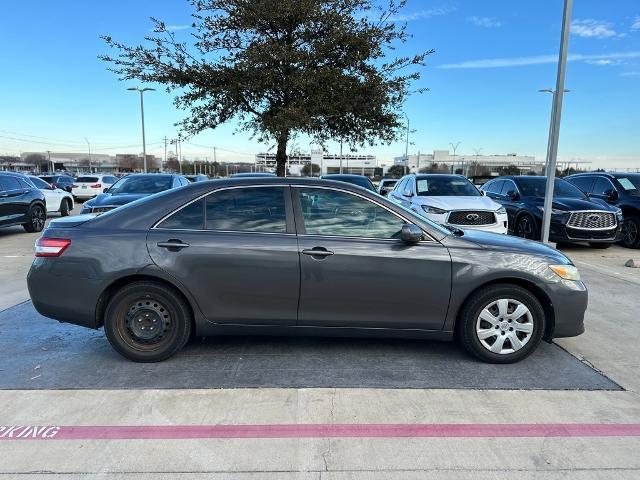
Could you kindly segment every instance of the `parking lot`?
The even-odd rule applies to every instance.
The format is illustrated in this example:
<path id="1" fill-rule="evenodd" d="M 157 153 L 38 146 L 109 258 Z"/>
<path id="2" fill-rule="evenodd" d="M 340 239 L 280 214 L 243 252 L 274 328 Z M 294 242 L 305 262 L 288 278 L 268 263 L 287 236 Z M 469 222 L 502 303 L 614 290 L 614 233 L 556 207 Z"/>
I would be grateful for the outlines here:
<path id="1" fill-rule="evenodd" d="M 458 344 L 408 340 L 235 337 L 195 339 L 174 359 L 157 364 L 134 364 L 123 359 L 111 350 L 102 331 L 90 331 L 41 317 L 29 303 L 24 279 L 33 257 L 33 243 L 37 236 L 15 227 L 0 230 L 1 269 L 0 274 L 0 426 L 54 426 L 60 437 L 54 442 L 0 441 L 0 478 L 38 478 L 49 475 L 65 478 L 146 478 L 163 471 L 163 478 L 496 478 L 498 469 L 524 478 L 598 478 L 637 478 L 640 416 L 637 299 L 640 283 L 640 270 L 623 266 L 636 252 L 616 246 L 604 251 L 581 246 L 562 247 L 578 266 L 591 294 L 584 335 L 544 345 L 523 363 L 500 366 L 480 363 L 468 356 Z M 525 425 L 517 435 L 508 430 L 508 424 Z M 593 424 L 610 425 L 609 430 L 601 434 Z M 0 438 L 9 440 L 6 428 Z"/>

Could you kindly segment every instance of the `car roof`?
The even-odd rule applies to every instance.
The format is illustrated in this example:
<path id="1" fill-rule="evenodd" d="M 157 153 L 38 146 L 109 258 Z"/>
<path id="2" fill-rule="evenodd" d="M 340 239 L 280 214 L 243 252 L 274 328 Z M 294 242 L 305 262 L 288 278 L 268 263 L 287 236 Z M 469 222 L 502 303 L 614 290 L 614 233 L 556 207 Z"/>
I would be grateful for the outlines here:
<path id="1" fill-rule="evenodd" d="M 353 178 L 357 179 L 366 178 L 370 178 L 364 175 L 354 174 L 341 174 L 337 173 L 339 174 L 327 174 L 323 175 L 320 177 L 321 179 L 340 178 Z"/>
<path id="2" fill-rule="evenodd" d="M 442 177 L 459 178 L 463 178 L 467 180 L 469 180 L 465 176 L 460 174 L 440 173 L 427 173 L 423 174 L 411 174 L 406 176 L 413 176 L 416 178 L 424 178 L 437 177 L 444 178 Z"/>
<path id="3" fill-rule="evenodd" d="M 19 172 L 4 171 L 0 171 L 0 175 L 4 175 L 18 177 L 25 177 L 28 176 L 24 174 Z"/>

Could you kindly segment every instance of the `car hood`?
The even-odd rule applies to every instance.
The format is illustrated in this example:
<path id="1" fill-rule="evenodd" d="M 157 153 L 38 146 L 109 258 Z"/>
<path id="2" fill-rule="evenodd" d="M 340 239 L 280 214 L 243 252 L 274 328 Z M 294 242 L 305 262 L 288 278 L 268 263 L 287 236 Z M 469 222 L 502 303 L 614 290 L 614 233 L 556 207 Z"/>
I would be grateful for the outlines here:
<path id="1" fill-rule="evenodd" d="M 117 194 L 103 193 L 86 203 L 86 205 L 93 207 L 110 206 L 118 206 L 126 204 L 144 197 L 149 196 L 149 194 Z"/>
<path id="2" fill-rule="evenodd" d="M 571 264 L 572 262 L 561 252 L 543 243 L 518 237 L 488 232 L 472 229 L 464 229 L 464 235 L 460 237 L 454 237 L 460 241 L 471 242 L 481 247 L 491 249 L 496 249 L 504 252 L 525 254 L 539 256 L 543 256 L 558 264 Z"/>
<path id="3" fill-rule="evenodd" d="M 502 206 L 490 198 L 485 196 L 480 196 L 476 197 L 472 196 L 416 196 L 416 203 L 439 208 L 446 210 L 489 210 L 494 211 L 499 209 Z"/>
<path id="4" fill-rule="evenodd" d="M 596 201 L 596 199 L 585 200 L 562 197 L 554 197 L 552 205 L 552 208 L 565 211 L 594 210 L 598 210 L 614 212 L 616 210 L 603 201 Z M 537 197 L 531 197 L 530 203 L 535 206 L 544 206 L 544 199 Z"/>

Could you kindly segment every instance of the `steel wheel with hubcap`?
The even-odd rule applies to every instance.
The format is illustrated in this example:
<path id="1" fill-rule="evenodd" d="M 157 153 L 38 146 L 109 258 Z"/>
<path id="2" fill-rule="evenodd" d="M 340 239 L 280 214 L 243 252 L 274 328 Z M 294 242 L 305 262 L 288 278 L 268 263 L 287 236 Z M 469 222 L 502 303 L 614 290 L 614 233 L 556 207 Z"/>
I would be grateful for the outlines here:
<path id="1" fill-rule="evenodd" d="M 181 296 L 170 288 L 158 283 L 145 281 L 132 283 L 119 290 L 108 303 L 105 313 L 105 332 L 109 341 L 115 350 L 127 358 L 140 362 L 156 362 L 170 357 L 185 345 L 191 333 L 191 315 L 189 307 Z"/>
<path id="2" fill-rule="evenodd" d="M 28 213 L 28 219 L 27 223 L 23 224 L 24 229 L 28 232 L 33 233 L 42 231 L 44 227 L 46 219 L 46 214 L 44 208 L 38 204 L 31 206 L 31 207 Z"/>
<path id="3" fill-rule="evenodd" d="M 511 363 L 521 360 L 533 352 L 541 341 L 545 328 L 545 318 L 544 309 L 535 295 L 521 286 L 508 284 L 496 284 L 482 287 L 468 298 L 460 312 L 457 327 L 457 332 L 465 348 L 471 353 L 482 360 L 493 363 Z"/>

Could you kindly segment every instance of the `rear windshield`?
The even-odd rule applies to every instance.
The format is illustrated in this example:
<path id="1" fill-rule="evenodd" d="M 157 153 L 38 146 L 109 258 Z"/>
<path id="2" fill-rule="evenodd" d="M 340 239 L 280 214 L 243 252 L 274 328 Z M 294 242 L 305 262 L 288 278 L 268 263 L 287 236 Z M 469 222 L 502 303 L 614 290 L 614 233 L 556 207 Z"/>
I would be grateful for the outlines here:
<path id="1" fill-rule="evenodd" d="M 76 181 L 78 183 L 93 183 L 98 182 L 98 177 L 78 177 Z"/>
<path id="2" fill-rule="evenodd" d="M 109 189 L 109 193 L 114 194 L 154 194 L 171 188 L 172 177 L 168 176 L 151 175 L 149 176 L 131 176 L 123 178 L 115 184 Z"/>

